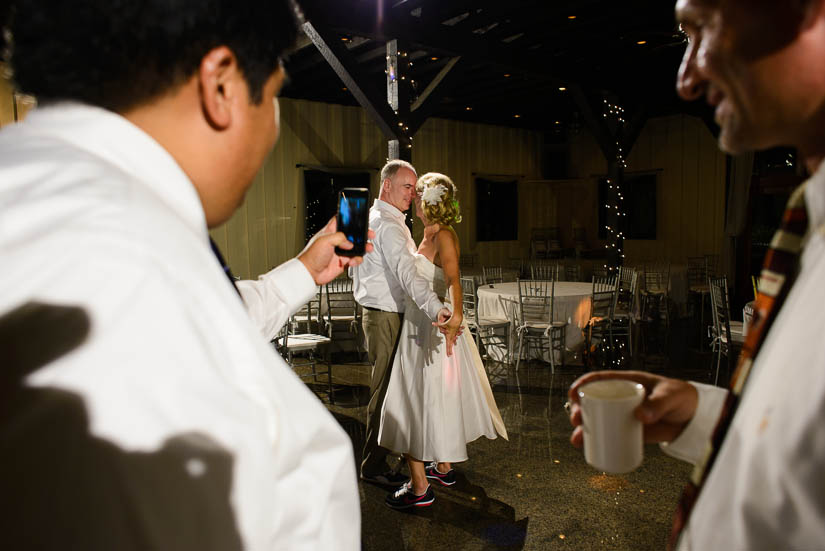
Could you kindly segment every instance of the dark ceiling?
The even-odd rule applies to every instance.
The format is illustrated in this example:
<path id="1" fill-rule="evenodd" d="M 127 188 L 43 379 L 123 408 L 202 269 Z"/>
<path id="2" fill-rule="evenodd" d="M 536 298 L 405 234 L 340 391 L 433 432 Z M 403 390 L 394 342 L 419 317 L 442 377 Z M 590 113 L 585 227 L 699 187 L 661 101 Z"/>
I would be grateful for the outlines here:
<path id="1" fill-rule="evenodd" d="M 387 41 L 395 38 L 412 63 L 405 75 L 408 102 L 414 102 L 439 73 L 448 75 L 435 90 L 427 115 L 439 117 L 541 129 L 555 134 L 583 124 L 582 97 L 597 111 L 604 98 L 623 106 L 631 114 L 644 107 L 646 117 L 687 111 L 704 117 L 707 113 L 703 106 L 683 103 L 675 94 L 674 81 L 686 40 L 674 21 L 672 0 L 302 0 L 301 5 L 306 19 L 323 39 L 350 61 L 347 67 L 361 86 L 373 91 L 373 98 L 386 98 Z M 358 102 L 311 41 L 305 38 L 286 64 L 291 80 L 283 92 L 283 96 L 357 106 Z"/>

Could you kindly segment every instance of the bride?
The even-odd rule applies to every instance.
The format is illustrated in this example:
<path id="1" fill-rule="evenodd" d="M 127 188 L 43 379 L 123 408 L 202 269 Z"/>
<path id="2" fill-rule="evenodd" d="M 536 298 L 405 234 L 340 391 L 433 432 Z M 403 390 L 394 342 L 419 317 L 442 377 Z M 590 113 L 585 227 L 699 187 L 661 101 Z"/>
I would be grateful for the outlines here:
<path id="1" fill-rule="evenodd" d="M 379 445 L 405 455 L 412 479 L 386 498 L 387 505 L 395 509 L 429 506 L 435 500 L 428 479 L 448 487 L 456 483 L 452 463 L 468 460 L 466 444 L 482 436 L 493 439 L 499 434 L 506 439 L 507 433 L 495 402 L 479 353 L 464 320 L 462 333 L 451 350 L 425 313 L 408 298 L 397 351 L 381 413 Z M 419 274 L 430 281 L 435 292 L 453 305 L 453 316 L 462 316 L 462 293 L 459 274 L 459 244 L 457 235 L 451 224 L 461 221 L 455 186 L 447 176 L 436 173 L 427 173 L 419 178 L 416 187 L 415 211 L 426 227 L 416 258 L 416 268 Z"/>

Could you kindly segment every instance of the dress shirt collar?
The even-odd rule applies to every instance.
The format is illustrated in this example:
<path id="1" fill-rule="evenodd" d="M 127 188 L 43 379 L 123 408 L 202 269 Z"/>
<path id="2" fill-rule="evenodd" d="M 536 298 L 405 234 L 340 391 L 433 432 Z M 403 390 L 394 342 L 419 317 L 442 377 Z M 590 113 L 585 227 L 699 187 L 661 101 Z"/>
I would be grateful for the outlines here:
<path id="1" fill-rule="evenodd" d="M 185 223 L 206 240 L 208 236 L 204 211 L 195 187 L 169 152 L 145 132 L 120 115 L 101 108 L 74 102 L 62 102 L 38 108 L 29 113 L 24 123 L 30 130 L 42 135 L 53 137 L 96 155 L 145 185 L 165 203 L 176 212 Z"/>
<path id="2" fill-rule="evenodd" d="M 391 216 L 403 223 L 405 219 L 405 214 L 394 206 L 384 201 L 379 199 L 375 199 L 373 206 L 381 211 L 386 213 Z"/>
<path id="3" fill-rule="evenodd" d="M 809 220 L 809 228 L 814 229 L 825 223 L 825 161 L 822 161 L 816 171 L 809 179 L 806 185 L 805 194 L 805 202 Z"/>

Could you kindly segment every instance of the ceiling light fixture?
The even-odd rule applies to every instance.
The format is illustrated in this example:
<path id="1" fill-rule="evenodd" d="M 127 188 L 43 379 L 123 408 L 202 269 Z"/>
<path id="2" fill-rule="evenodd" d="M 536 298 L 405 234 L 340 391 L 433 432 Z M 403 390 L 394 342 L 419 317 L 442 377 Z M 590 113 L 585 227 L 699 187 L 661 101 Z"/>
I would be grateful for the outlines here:
<path id="1" fill-rule="evenodd" d="M 567 90 L 566 87 L 559 87 L 558 89 L 559 91 L 563 92 Z"/>
<path id="2" fill-rule="evenodd" d="M 573 20 L 576 19 L 577 16 L 575 15 L 569 15 L 568 18 L 569 20 Z"/>
<path id="3" fill-rule="evenodd" d="M 647 43 L 647 41 L 645 40 L 641 40 L 636 42 L 637 45 L 643 45 Z"/>

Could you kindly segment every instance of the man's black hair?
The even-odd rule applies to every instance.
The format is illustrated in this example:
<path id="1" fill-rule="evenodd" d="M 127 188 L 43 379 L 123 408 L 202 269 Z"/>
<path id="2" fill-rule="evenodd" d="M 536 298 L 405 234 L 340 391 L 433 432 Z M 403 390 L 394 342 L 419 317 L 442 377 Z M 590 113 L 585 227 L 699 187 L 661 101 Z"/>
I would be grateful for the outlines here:
<path id="1" fill-rule="evenodd" d="M 0 5 L 0 56 L 2 56 L 5 49 L 7 45 L 6 42 L 6 35 L 5 30 L 7 27 L 8 22 L 11 12 L 11 6 L 9 2 L 5 2 Z"/>
<path id="2" fill-rule="evenodd" d="M 198 69 L 202 58 L 213 48 L 224 45 L 232 50 L 249 88 L 252 103 L 261 103 L 263 86 L 276 69 L 297 38 L 297 6 L 290 0 L 11 0 L 11 64 L 14 79 L 20 91 L 36 96 L 41 103 L 63 100 L 74 100 L 121 112 L 145 103 L 189 79 Z"/>

